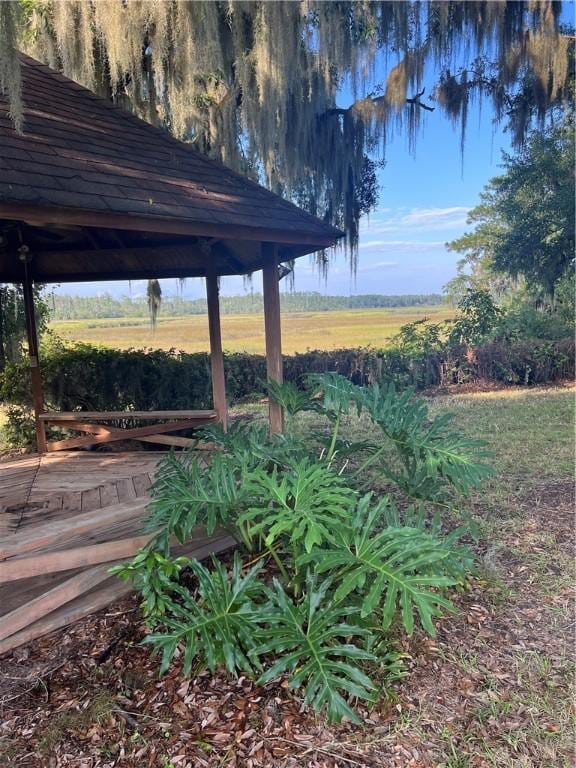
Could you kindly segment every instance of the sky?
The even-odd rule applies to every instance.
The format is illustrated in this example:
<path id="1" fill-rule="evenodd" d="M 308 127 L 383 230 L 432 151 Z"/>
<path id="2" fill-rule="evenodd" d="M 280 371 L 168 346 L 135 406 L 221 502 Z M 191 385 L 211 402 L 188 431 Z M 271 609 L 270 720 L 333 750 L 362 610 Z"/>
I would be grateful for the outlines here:
<path id="1" fill-rule="evenodd" d="M 466 225 L 467 212 L 479 202 L 479 194 L 490 178 L 498 174 L 502 150 L 510 149 L 507 135 L 493 126 L 490 107 L 486 104 L 482 112 L 474 105 L 470 110 L 463 161 L 460 152 L 460 127 L 453 125 L 439 110 L 424 114 L 425 125 L 417 143 L 415 156 L 409 152 L 407 137 L 398 135 L 388 143 L 385 166 L 379 173 L 380 195 L 378 208 L 361 222 L 358 267 L 354 276 L 343 253 L 336 251 L 332 257 L 327 279 L 320 276 L 308 257 L 299 258 L 296 265 L 294 290 L 343 295 L 374 293 L 391 294 L 438 293 L 455 274 L 459 255 L 448 251 L 444 245 L 471 228 Z M 131 295 L 135 297 L 145 295 L 146 281 L 133 281 L 131 285 L 125 282 L 70 284 L 55 289 L 60 293 L 90 295 L 109 292 L 116 296 Z M 173 295 L 182 291 L 186 298 L 205 296 L 203 280 L 189 279 L 181 290 L 176 280 L 162 280 L 164 296 Z M 249 290 L 261 291 L 260 273 L 255 273 L 251 285 L 246 285 L 242 277 L 226 277 L 221 280 L 222 295 L 237 295 Z M 290 290 L 287 281 L 283 281 L 283 290 Z"/>

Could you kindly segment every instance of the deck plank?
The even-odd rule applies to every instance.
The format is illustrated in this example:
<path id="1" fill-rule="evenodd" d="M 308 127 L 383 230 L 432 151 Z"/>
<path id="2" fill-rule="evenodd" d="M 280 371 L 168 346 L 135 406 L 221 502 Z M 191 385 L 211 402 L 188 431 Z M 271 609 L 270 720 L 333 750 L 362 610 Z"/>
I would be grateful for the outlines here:
<path id="1" fill-rule="evenodd" d="M 82 498 L 81 507 L 82 511 L 93 511 L 100 508 L 100 487 L 88 489 L 82 492 Z"/>
<path id="2" fill-rule="evenodd" d="M 138 451 L 120 452 L 94 450 L 62 452 L 0 460 L 0 559 L 0 638 L 0 653 L 64 626 L 105 606 L 130 590 L 130 585 L 107 575 L 110 566 L 131 556 L 153 535 L 145 531 L 146 510 L 158 464 L 167 454 L 161 451 Z M 234 545 L 233 540 L 219 532 L 209 539 L 198 530 L 192 542 L 174 547 L 174 553 L 201 558 Z"/>
<path id="3" fill-rule="evenodd" d="M 0 642 L 30 625 L 109 578 L 109 565 L 100 565 L 93 568 L 84 570 L 47 591 L 0 618 Z"/>
<path id="4" fill-rule="evenodd" d="M 112 505 L 118 504 L 119 500 L 118 492 L 115 483 L 109 482 L 104 485 L 100 486 L 100 499 L 102 508 Z"/>
<path id="5" fill-rule="evenodd" d="M 96 516 L 92 511 L 74 516 L 63 520 L 50 521 L 29 531 L 25 530 L 11 537 L 5 542 L 0 542 L 0 561 L 42 549 L 54 543 L 59 544 L 61 549 L 69 541 L 80 535 L 100 530 L 105 530 L 113 523 L 123 522 L 145 516 L 146 500 L 140 499 L 132 502 L 104 509 Z"/>
<path id="6" fill-rule="evenodd" d="M 71 624 L 105 607 L 116 600 L 132 592 L 132 585 L 111 576 L 108 580 L 98 585 L 91 591 L 80 596 L 26 627 L 16 632 L 0 642 L 0 655 Z M 224 536 L 193 542 L 175 548 L 175 555 L 184 555 L 201 560 L 213 553 L 222 552 L 234 546 L 236 542 L 229 536 Z"/>
<path id="7" fill-rule="evenodd" d="M 23 578 L 88 566 L 130 557 L 151 540 L 154 534 L 149 533 L 115 541 L 106 541 L 101 543 L 50 552 L 35 553 L 31 556 L 17 557 L 0 562 L 0 584 L 16 581 Z"/>
<path id="8" fill-rule="evenodd" d="M 217 419 L 216 411 L 212 410 L 166 410 L 164 411 L 115 411 L 101 412 L 85 411 L 63 412 L 48 412 L 40 415 L 40 420 L 47 422 L 64 421 L 76 421 L 81 417 L 84 421 L 89 420 L 103 421 L 110 420 L 151 420 L 174 419 L 186 420 L 198 418 L 201 419 Z"/>

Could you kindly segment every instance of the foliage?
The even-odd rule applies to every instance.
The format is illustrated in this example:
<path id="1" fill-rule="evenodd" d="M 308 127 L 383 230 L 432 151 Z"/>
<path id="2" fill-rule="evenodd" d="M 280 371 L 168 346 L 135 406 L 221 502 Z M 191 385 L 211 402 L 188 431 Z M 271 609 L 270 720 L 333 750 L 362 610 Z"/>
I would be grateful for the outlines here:
<path id="1" fill-rule="evenodd" d="M 209 359 L 203 354 L 189 356 L 158 350 L 148 352 L 134 351 L 124 352 L 81 344 L 71 346 L 57 345 L 41 349 L 41 367 L 47 404 L 59 410 L 110 410 L 139 409 L 150 410 L 198 407 L 209 407 L 210 397 Z M 27 365 L 7 365 L 2 381 L 2 399 L 12 402 L 25 402 L 30 398 Z M 230 381 L 232 393 L 234 397 L 234 382 Z"/>
<path id="2" fill-rule="evenodd" d="M 284 539 L 295 554 L 303 550 L 308 554 L 315 547 L 334 540 L 339 526 L 346 523 L 355 495 L 353 490 L 347 486 L 344 479 L 330 470 L 327 465 L 305 458 L 280 471 L 275 465 L 271 471 L 258 468 L 253 470 L 248 481 L 250 494 L 254 499 L 249 508 L 237 519 L 240 525 L 247 525 L 252 535 L 261 535 L 267 548 L 274 548 Z"/>
<path id="3" fill-rule="evenodd" d="M 211 536 L 218 526 L 227 526 L 235 510 L 241 509 L 242 500 L 248 497 L 247 489 L 239 481 L 242 476 L 245 462 L 237 455 L 222 453 L 214 456 L 208 473 L 193 453 L 186 455 L 181 459 L 172 456 L 167 459 L 155 487 L 155 500 L 149 522 L 149 530 L 161 528 L 163 532 L 156 545 L 167 552 L 169 548 L 169 537 L 174 535 L 181 544 L 188 540 L 196 526 L 202 525 Z"/>
<path id="4" fill-rule="evenodd" d="M 547 130 L 532 133 L 525 147 L 513 155 L 503 154 L 503 174 L 490 180 L 484 190 L 481 204 L 470 212 L 469 221 L 476 229 L 449 244 L 449 249 L 465 254 L 460 269 L 462 274 L 469 267 L 472 271 L 472 279 L 483 277 L 484 286 L 489 286 L 491 275 L 503 274 L 516 279 L 523 278 L 534 294 L 553 298 L 557 282 L 568 272 L 573 272 L 575 239 L 574 134 L 573 119 L 568 118 Z"/>
<path id="5" fill-rule="evenodd" d="M 26 328 L 22 287 L 0 283 L 0 372 L 7 363 L 15 363 L 21 360 L 26 336 Z M 48 300 L 42 287 L 35 286 L 33 290 L 36 315 L 37 332 L 40 336 L 46 329 L 49 317 Z"/>
<path id="6" fill-rule="evenodd" d="M 133 580 L 135 588 L 141 593 L 143 600 L 142 605 L 143 613 L 148 620 L 156 616 L 163 616 L 171 605 L 171 597 L 173 592 L 186 597 L 185 591 L 178 584 L 175 578 L 185 566 L 191 565 L 189 559 L 184 557 L 172 558 L 166 557 L 156 549 L 145 548 L 138 553 L 129 564 L 111 567 L 110 573 L 117 575 L 124 580 Z"/>
<path id="7" fill-rule="evenodd" d="M 455 320 L 436 323 L 421 321 L 405 325 L 392 341 L 392 345 L 408 363 L 405 381 L 419 386 L 460 383 L 481 379 L 525 385 L 545 382 L 573 376 L 574 366 L 574 317 L 570 313 L 573 296 L 574 277 L 569 273 L 559 282 L 560 293 L 556 301 L 557 310 L 552 312 L 536 308 L 530 300 L 520 300 L 517 293 L 506 303 L 498 307 L 487 289 L 465 289 L 458 305 L 459 313 Z"/>
<path id="8" fill-rule="evenodd" d="M 495 304 L 489 292 L 485 290 L 478 289 L 466 291 L 458 304 L 459 315 L 452 325 L 449 336 L 449 343 L 473 346 L 479 345 L 489 337 L 495 326 L 501 314 L 500 310 Z"/>
<path id="9" fill-rule="evenodd" d="M 576 315 L 576 274 L 574 270 L 570 270 L 556 282 L 555 289 L 555 298 L 556 304 L 555 309 L 559 319 L 567 326 L 573 328 Z"/>
<path id="10" fill-rule="evenodd" d="M 563 303 L 558 296 L 556 302 L 558 311 L 543 311 L 534 306 L 531 301 L 513 301 L 501 312 L 490 336 L 492 340 L 501 342 L 516 343 L 524 341 L 559 341 L 569 338 L 574 332 L 574 315 L 569 316 L 569 297 L 565 296 Z"/>
<path id="11" fill-rule="evenodd" d="M 331 296 L 313 292 L 288 291 L 280 295 L 282 313 L 378 308 L 433 306 L 443 304 L 443 299 L 440 294 L 390 295 L 373 294 L 345 296 Z M 109 293 L 103 293 L 96 296 L 75 296 L 58 293 L 51 295 L 49 304 L 51 320 L 63 320 L 109 318 L 142 318 L 147 316 L 148 308 L 146 299 L 127 297 L 115 298 Z M 251 292 L 247 294 L 234 296 L 219 296 L 220 310 L 221 315 L 236 314 L 263 314 L 263 295 L 257 292 Z M 205 298 L 189 299 L 179 296 L 162 296 L 162 311 L 165 316 L 172 317 L 207 314 L 207 303 Z"/>
<path id="12" fill-rule="evenodd" d="M 377 660 L 371 652 L 362 648 L 358 642 L 369 638 L 369 630 L 347 620 L 357 612 L 354 607 L 342 605 L 326 596 L 332 585 L 327 581 L 317 585 L 313 577 L 309 577 L 302 601 L 292 601 L 280 583 L 275 581 L 271 604 L 265 607 L 265 630 L 261 633 L 262 643 L 255 651 L 260 654 L 273 655 L 278 659 L 260 676 L 260 682 L 264 683 L 286 672 L 290 673 L 290 686 L 295 689 L 305 685 L 304 703 L 319 710 L 326 709 L 330 721 L 339 720 L 346 716 L 354 722 L 360 721 L 340 692 L 359 699 L 370 700 L 377 686 L 361 669 L 358 663 Z"/>
<path id="13" fill-rule="evenodd" d="M 464 580 L 472 562 L 466 550 L 455 543 L 463 531 L 446 534 L 432 510 L 474 486 L 490 473 L 481 444 L 448 431 L 448 416 L 429 418 L 427 407 L 409 391 L 399 394 L 393 385 L 360 387 L 335 374 L 309 376 L 305 393 L 288 384 L 270 386 L 270 396 L 290 405 L 293 417 L 302 410 L 327 423 L 330 432 L 324 441 L 317 426 L 310 433 L 267 436 L 259 424 L 233 425 L 227 434 L 217 427 L 205 428 L 204 437 L 220 446 L 208 465 L 196 452 L 168 456 L 161 465 L 154 486 L 148 528 L 157 533 L 150 545 L 126 566 L 114 569 L 123 578 L 132 578 L 142 594 L 145 614 L 154 631 L 145 640 L 161 654 L 163 671 L 181 647 L 185 674 L 190 674 L 193 666 L 226 667 L 230 673 L 259 674 L 262 683 L 287 673 L 290 686 L 304 689 L 305 702 L 325 711 L 330 719 L 356 718 L 346 696 L 372 701 L 378 686 L 367 674 L 370 665 L 393 677 L 399 671 L 386 633 L 398 617 L 408 635 L 414 632 L 416 621 L 433 636 L 435 618 L 454 609 L 444 591 Z M 236 553 L 231 573 L 216 559 L 209 568 L 193 561 L 189 563 L 192 591 L 179 579 L 184 561 L 170 559 L 170 541 L 174 535 L 179 542 L 192 540 L 198 525 L 209 534 L 221 529 L 230 532 L 250 559 L 251 567 Z M 417 495 L 421 507 L 397 508 L 388 497 L 375 504 L 371 494 L 361 494 L 371 468 L 388 477 L 400 499 Z M 354 412 L 370 420 L 374 443 L 359 443 L 348 452 L 340 450 L 342 420 Z"/>
<path id="14" fill-rule="evenodd" d="M 265 586 L 256 578 L 260 568 L 257 564 L 246 575 L 242 575 L 242 562 L 236 555 L 231 575 L 219 560 L 213 559 L 213 567 L 210 571 L 198 561 L 191 561 L 189 566 L 197 581 L 197 596 L 178 588 L 179 601 L 169 600 L 169 609 L 162 618 L 166 631 L 148 635 L 144 642 L 153 646 L 162 653 L 161 672 L 166 671 L 179 645 L 184 645 L 183 662 L 183 671 L 187 676 L 191 674 L 193 662 L 199 663 L 213 671 L 219 666 L 224 666 L 231 674 L 240 671 L 251 675 L 255 663 L 252 658 L 256 639 L 254 630 L 258 620 L 254 604 L 265 592 Z"/>
<path id="15" fill-rule="evenodd" d="M 478 346 L 451 345 L 446 342 L 450 326 L 422 321 L 404 326 L 388 349 L 365 348 L 328 351 L 317 350 L 284 357 L 285 377 L 293 389 L 284 389 L 281 402 L 289 413 L 298 411 L 307 401 L 302 388 L 309 372 L 322 373 L 336 371 L 357 385 L 393 382 L 400 387 L 412 386 L 416 389 L 439 385 L 458 384 L 483 379 L 505 383 L 538 384 L 574 376 L 574 343 L 569 324 L 561 321 L 559 315 L 518 309 L 502 313 L 490 338 Z M 147 410 L 208 408 L 212 406 L 209 357 L 204 353 L 193 353 L 109 349 L 84 345 L 44 344 L 41 354 L 41 367 L 47 407 L 51 410 L 127 410 L 126 417 L 119 426 L 130 426 L 129 410 Z M 265 389 L 266 364 L 263 356 L 243 353 L 226 353 L 225 361 L 227 395 L 231 403 L 257 396 Z M 11 363 L 0 374 L 0 402 L 26 408 L 31 402 L 29 371 L 25 363 Z M 34 433 L 16 414 L 9 417 L 11 443 L 23 447 L 29 445 Z M 337 436 L 339 453 L 347 449 Z"/>
<path id="16" fill-rule="evenodd" d="M 494 342 L 479 348 L 475 351 L 474 367 L 483 379 L 499 381 L 508 384 L 530 385 L 574 377 L 574 340 L 569 338 L 558 342 L 544 341 L 523 341 L 512 345 L 501 342 Z"/>
<path id="17" fill-rule="evenodd" d="M 437 416 L 431 422 L 428 417 L 428 409 L 424 401 L 413 399 L 414 390 L 410 388 L 398 396 L 395 385 L 391 383 L 383 389 L 377 385 L 362 391 L 357 400 L 360 408 L 367 411 L 374 424 L 379 426 L 385 436 L 389 439 L 397 453 L 400 469 L 385 463 L 381 469 L 388 478 L 393 481 L 409 496 L 420 499 L 441 500 L 447 486 L 451 486 L 461 493 L 465 493 L 487 475 L 487 468 L 478 460 L 485 457 L 477 444 L 449 430 L 450 415 Z M 377 448 L 362 465 L 362 471 L 382 457 L 387 448 L 385 444 Z"/>
<path id="18" fill-rule="evenodd" d="M 462 125 L 463 139 L 471 100 L 488 101 L 498 122 L 510 123 L 516 140 L 521 142 L 527 127 L 570 99 L 570 53 L 574 39 L 560 30 L 560 4 L 548 0 L 443 2 L 263 2 L 77 2 L 73 0 L 25 0 L 2 3 L 0 22 L 0 89 L 8 94 L 16 123 L 21 119 L 19 68 L 14 52 L 17 45 L 76 80 L 194 144 L 196 148 L 264 181 L 269 187 L 305 204 L 310 212 L 330 219 L 344 228 L 354 256 L 361 212 L 374 205 L 374 169 L 392 132 L 406 131 L 412 146 L 426 116 L 438 109 Z M 438 72 L 442 73 L 434 93 L 434 106 L 424 98 L 424 84 Z M 352 83 L 353 103 L 340 107 L 342 84 Z M 381 65 L 391 62 L 383 78 Z"/>
<path id="19" fill-rule="evenodd" d="M 338 584 L 334 598 L 339 602 L 355 591 L 362 593 L 361 616 L 379 620 L 385 630 L 390 626 L 400 605 L 402 624 L 410 636 L 414 629 L 413 610 L 417 611 L 422 625 L 431 636 L 436 635 L 432 618 L 441 615 L 440 607 L 453 612 L 453 605 L 440 594 L 429 589 L 453 586 L 459 579 L 446 573 L 442 561 L 454 561 L 454 553 L 444 540 L 440 540 L 425 531 L 407 526 L 400 527 L 388 526 L 381 530 L 382 518 L 382 507 L 391 504 L 388 498 L 370 507 L 371 497 L 367 495 L 360 500 L 351 526 L 342 529 L 344 536 L 340 542 L 341 546 L 329 550 L 315 549 L 314 554 L 317 573 L 338 573 Z M 462 570 L 458 575 L 462 579 Z"/>
<path id="20" fill-rule="evenodd" d="M 34 415 L 31 409 L 16 405 L 9 405 L 4 413 L 5 419 L 1 432 L 2 442 L 7 448 L 14 449 L 29 448 L 35 444 L 36 434 Z"/>

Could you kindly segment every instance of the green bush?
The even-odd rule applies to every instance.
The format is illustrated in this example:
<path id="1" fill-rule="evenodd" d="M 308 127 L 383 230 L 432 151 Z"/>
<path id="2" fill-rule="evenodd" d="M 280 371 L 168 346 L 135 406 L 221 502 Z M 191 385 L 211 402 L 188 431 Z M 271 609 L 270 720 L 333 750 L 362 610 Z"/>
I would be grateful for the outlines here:
<path id="1" fill-rule="evenodd" d="M 34 415 L 30 408 L 19 406 L 11 405 L 6 409 L 5 416 L 5 422 L 3 426 L 1 435 L 3 444 L 10 449 L 16 449 L 27 448 L 35 444 L 36 436 L 36 431 Z"/>
<path id="2" fill-rule="evenodd" d="M 426 404 L 415 399 L 411 390 L 398 395 L 394 385 L 360 387 L 333 373 L 308 377 L 305 395 L 294 384 L 270 385 L 270 395 L 294 416 L 303 410 L 315 413 L 313 431 L 268 437 L 265 425 L 236 423 L 227 434 L 218 425 L 204 428 L 204 436 L 220 447 L 208 465 L 195 453 L 171 454 L 159 465 L 147 527 L 157 535 L 129 564 L 113 568 L 114 573 L 133 581 L 142 594 L 144 612 L 152 631 L 144 641 L 161 654 L 162 672 L 180 652 L 185 675 L 202 667 L 255 676 L 262 683 L 286 675 L 292 688 L 304 690 L 304 702 L 326 712 L 330 720 L 358 719 L 348 699 L 374 701 L 379 689 L 373 677 L 388 684 L 402 672 L 389 628 L 412 634 L 417 625 L 434 636 L 434 619 L 454 609 L 446 590 L 463 582 L 472 564 L 469 552 L 457 542 L 463 530 L 444 533 L 437 512 L 491 473 L 482 444 L 462 437 L 450 429 L 449 416 L 430 418 Z M 183 558 L 171 559 L 171 541 L 186 542 L 194 539 L 199 525 L 208 535 L 225 529 L 239 545 L 231 570 L 215 557 L 210 567 Z M 354 411 L 370 420 L 373 441 L 348 445 L 341 437 L 342 420 Z M 374 474 L 385 476 L 401 500 L 394 504 L 388 495 L 378 500 L 364 490 Z M 190 567 L 191 590 L 180 579 L 183 566 Z M 318 418 L 329 427 L 328 434 L 319 437 Z"/>
<path id="3" fill-rule="evenodd" d="M 574 376 L 574 342 L 571 338 L 529 341 L 505 339 L 487 342 L 475 347 L 447 342 L 440 326 L 419 321 L 403 327 L 390 348 L 380 350 L 368 348 L 315 351 L 286 356 L 284 362 L 285 379 L 301 389 L 308 373 L 336 372 L 353 383 L 364 386 L 393 382 L 402 387 L 424 388 L 457 384 L 483 379 L 512 384 L 533 384 L 553 381 Z M 155 350 L 135 350 L 123 351 L 81 344 L 70 346 L 55 343 L 41 352 L 41 368 L 47 408 L 51 410 L 139 410 L 206 409 L 212 406 L 210 363 L 208 354 Z M 244 353 L 225 354 L 225 371 L 228 400 L 231 404 L 263 393 L 266 368 L 265 356 Z M 11 363 L 0 374 L 0 402 L 25 407 L 32 403 L 27 363 Z M 10 417 L 9 424 L 11 440 L 25 446 L 32 432 L 18 429 L 19 419 Z"/>
<path id="4" fill-rule="evenodd" d="M 526 341 L 509 344 L 502 342 L 494 342 L 479 348 L 475 351 L 474 365 L 479 377 L 508 384 L 532 385 L 544 383 L 574 376 L 574 342 L 571 338 L 558 341 Z"/>

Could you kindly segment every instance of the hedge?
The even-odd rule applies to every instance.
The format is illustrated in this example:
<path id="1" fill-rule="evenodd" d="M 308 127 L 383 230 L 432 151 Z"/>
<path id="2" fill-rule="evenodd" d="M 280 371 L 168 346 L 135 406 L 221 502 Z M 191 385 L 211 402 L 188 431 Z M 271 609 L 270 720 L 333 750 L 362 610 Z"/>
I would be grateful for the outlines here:
<path id="1" fill-rule="evenodd" d="M 155 350 L 136 350 L 122 351 L 82 345 L 65 348 L 57 347 L 44 352 L 41 362 L 46 402 L 51 410 L 120 410 L 132 408 L 144 410 L 180 409 L 201 409 L 211 407 L 210 364 L 208 354 Z M 285 357 L 285 378 L 300 384 L 308 373 L 336 371 L 359 384 L 394 380 L 401 386 L 412 385 L 418 389 L 485 379 L 511 384 L 528 385 L 553 381 L 574 376 L 574 340 L 567 339 L 558 342 L 542 341 L 507 343 L 493 343 L 477 348 L 453 347 L 409 357 L 394 349 L 379 350 L 371 348 L 343 349 L 331 351 L 310 351 Z M 266 375 L 265 356 L 229 352 L 225 357 L 227 392 L 231 403 L 263 392 Z M 8 365 L 0 375 L 0 400 L 19 405 L 30 404 L 30 390 L 27 366 L 23 363 Z"/>

